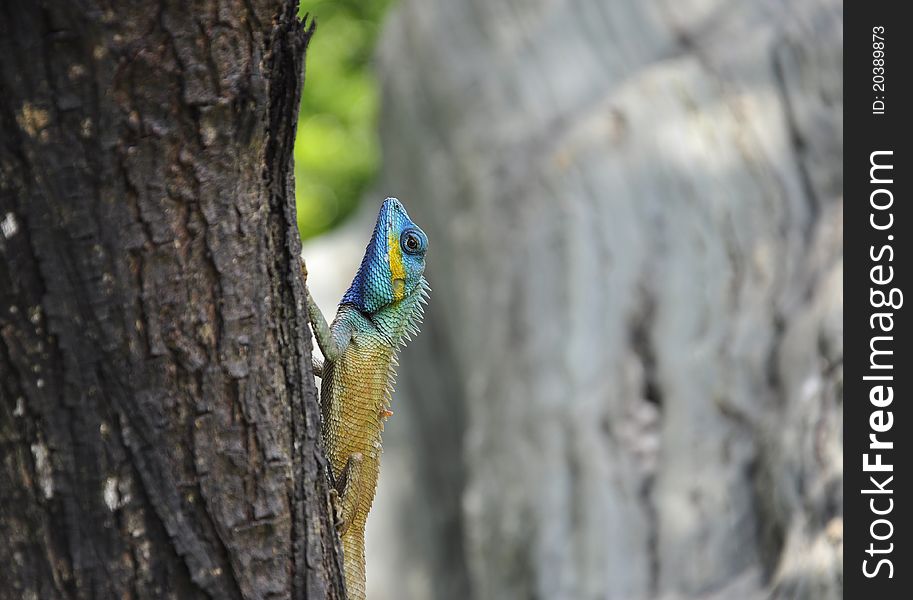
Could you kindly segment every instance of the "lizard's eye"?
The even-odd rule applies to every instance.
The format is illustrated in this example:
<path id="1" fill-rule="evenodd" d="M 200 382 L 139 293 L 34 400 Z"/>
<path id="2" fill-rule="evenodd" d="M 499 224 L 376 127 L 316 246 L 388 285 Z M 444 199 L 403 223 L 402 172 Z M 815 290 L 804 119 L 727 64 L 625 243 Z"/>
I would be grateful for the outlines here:
<path id="1" fill-rule="evenodd" d="M 423 235 L 419 232 L 415 230 L 406 230 L 401 236 L 401 244 L 403 251 L 409 254 L 419 254 L 425 250 L 425 240 Z"/>

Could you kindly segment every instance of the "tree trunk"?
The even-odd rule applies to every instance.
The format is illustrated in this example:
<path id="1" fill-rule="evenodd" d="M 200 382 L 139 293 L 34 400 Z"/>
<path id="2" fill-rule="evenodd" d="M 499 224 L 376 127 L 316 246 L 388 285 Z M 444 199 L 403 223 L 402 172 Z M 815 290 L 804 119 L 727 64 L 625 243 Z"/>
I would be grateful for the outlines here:
<path id="1" fill-rule="evenodd" d="M 831 0 L 798 3 L 721 1 L 507 2 L 405 0 L 389 21 L 381 43 L 383 190 L 395 191 L 429 235 L 429 280 L 434 291 L 422 334 L 404 354 L 396 418 L 413 418 L 406 443 L 417 470 L 403 510 L 411 525 L 396 561 L 413 572 L 403 580 L 423 581 L 407 597 L 508 599 L 761 598 L 840 598 L 842 573 L 842 208 L 841 3 Z"/>
<path id="2" fill-rule="evenodd" d="M 317 448 L 318 416 L 299 266 L 291 161 L 305 48 L 312 31 L 296 19 L 295 3 L 272 0 L 110 3 L 106 2 L 3 2 L 0 10 L 0 448 L 0 598 L 342 598 L 339 554 L 327 507 L 327 491 Z"/>

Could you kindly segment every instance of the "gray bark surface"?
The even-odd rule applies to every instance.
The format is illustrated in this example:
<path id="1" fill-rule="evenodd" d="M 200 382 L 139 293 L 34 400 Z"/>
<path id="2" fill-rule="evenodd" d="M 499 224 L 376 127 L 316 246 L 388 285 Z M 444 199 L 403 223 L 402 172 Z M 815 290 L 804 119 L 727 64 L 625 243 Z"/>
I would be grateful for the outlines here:
<path id="1" fill-rule="evenodd" d="M 416 472 L 405 503 L 397 559 L 404 581 L 422 581 L 397 597 L 510 599 L 759 598 L 840 598 L 842 590 L 842 18 L 840 2 L 616 1 L 461 2 L 404 0 L 389 20 L 381 43 L 383 191 L 400 196 L 430 237 L 429 280 L 434 291 L 421 336 L 404 351 L 395 418 L 409 420 L 397 436 Z"/>
<path id="2" fill-rule="evenodd" d="M 340 562 L 317 445 L 319 416 L 300 276 L 291 161 L 306 45 L 313 31 L 298 21 L 292 1 L 254 0 L 242 2 L 2 2 L 0 11 L 0 427 L 0 598 L 219 598 L 343 598 Z"/>

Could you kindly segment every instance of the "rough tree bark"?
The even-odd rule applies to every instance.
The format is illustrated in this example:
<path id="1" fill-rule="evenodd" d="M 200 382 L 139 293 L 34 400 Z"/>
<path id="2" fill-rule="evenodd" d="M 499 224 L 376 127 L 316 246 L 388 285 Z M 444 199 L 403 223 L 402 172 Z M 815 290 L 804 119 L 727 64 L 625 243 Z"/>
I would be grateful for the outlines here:
<path id="1" fill-rule="evenodd" d="M 281 0 L 85 2 L 2 2 L 0 10 L 0 510 L 0 598 L 342 598 L 338 548 L 328 513 L 317 445 L 317 407 L 299 265 L 291 161 L 305 49 L 312 31 L 296 18 L 296 2 Z"/>
<path id="2" fill-rule="evenodd" d="M 401 597 L 510 599 L 761 598 L 839 598 L 841 594 L 842 512 L 841 4 L 837 0 L 728 2 L 720 0 L 490 2 L 405 0 L 390 19 L 381 43 L 383 190 L 395 190 L 430 235 L 429 280 L 434 291 L 422 334 L 404 354 L 396 418 L 416 420 L 405 429 L 417 470 L 404 507 L 403 580 L 419 582 Z"/>

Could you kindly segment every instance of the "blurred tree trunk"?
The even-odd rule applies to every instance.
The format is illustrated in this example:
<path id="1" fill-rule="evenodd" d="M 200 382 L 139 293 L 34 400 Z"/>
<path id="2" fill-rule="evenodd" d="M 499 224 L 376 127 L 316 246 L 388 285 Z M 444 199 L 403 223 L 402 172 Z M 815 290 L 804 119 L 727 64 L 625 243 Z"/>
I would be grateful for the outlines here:
<path id="1" fill-rule="evenodd" d="M 0 425 L 0 598 L 342 598 L 338 559 L 316 444 L 318 416 L 299 267 L 291 162 L 305 48 L 311 33 L 296 18 L 294 1 L 254 0 L 242 2 L 3 2 L 0 11 Z"/>
<path id="2" fill-rule="evenodd" d="M 413 418 L 407 443 L 417 470 L 399 562 L 411 571 L 409 597 L 506 599 L 763 598 L 840 598 L 842 573 L 842 41 L 841 4 L 835 0 L 726 2 L 721 0 L 462 2 L 405 0 L 389 21 L 381 44 L 383 188 L 402 197 L 430 236 L 429 279 L 434 291 L 423 334 L 405 352 L 397 418 Z"/>

